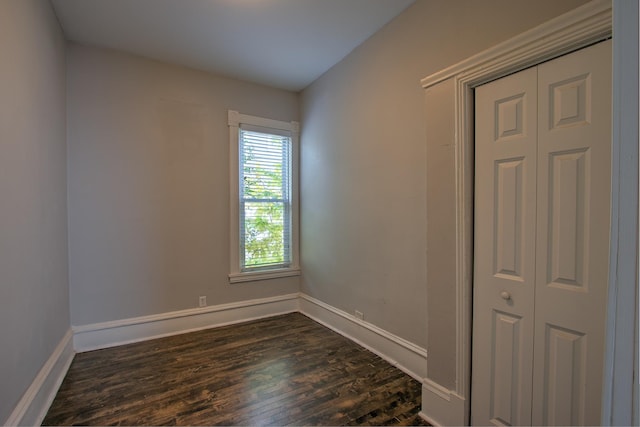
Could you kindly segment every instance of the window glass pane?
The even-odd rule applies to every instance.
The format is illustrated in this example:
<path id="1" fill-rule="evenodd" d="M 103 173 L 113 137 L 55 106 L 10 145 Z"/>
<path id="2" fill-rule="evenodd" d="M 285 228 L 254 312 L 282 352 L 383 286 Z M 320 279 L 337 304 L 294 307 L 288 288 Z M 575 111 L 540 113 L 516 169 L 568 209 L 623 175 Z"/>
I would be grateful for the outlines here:
<path id="1" fill-rule="evenodd" d="M 285 267 L 290 264 L 290 201 L 290 137 L 245 130 L 240 130 L 240 217 L 241 266 L 243 270 L 262 268 Z"/>
<path id="2" fill-rule="evenodd" d="M 288 261 L 285 257 L 288 237 L 285 228 L 285 205 L 281 202 L 244 202 L 244 209 L 244 258 L 246 267 L 283 265 Z"/>
<path id="3" fill-rule="evenodd" d="M 285 173 L 288 166 L 288 159 L 287 155 L 289 138 L 281 136 L 247 131 L 242 131 L 242 148 L 241 153 L 243 180 L 241 184 L 241 193 L 244 198 L 273 199 L 284 199 L 288 198 L 287 190 L 288 186 L 284 181 L 286 177 Z"/>

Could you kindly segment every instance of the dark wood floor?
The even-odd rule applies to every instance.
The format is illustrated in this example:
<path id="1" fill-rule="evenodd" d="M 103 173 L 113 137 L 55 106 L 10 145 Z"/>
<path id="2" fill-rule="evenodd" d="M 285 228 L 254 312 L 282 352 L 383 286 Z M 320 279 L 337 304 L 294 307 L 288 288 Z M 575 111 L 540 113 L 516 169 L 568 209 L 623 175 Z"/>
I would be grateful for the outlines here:
<path id="1" fill-rule="evenodd" d="M 77 354 L 43 424 L 54 425 L 428 425 L 419 418 L 421 387 L 419 383 L 371 352 L 300 314 L 295 313 L 277 317 L 85 353 Z"/>

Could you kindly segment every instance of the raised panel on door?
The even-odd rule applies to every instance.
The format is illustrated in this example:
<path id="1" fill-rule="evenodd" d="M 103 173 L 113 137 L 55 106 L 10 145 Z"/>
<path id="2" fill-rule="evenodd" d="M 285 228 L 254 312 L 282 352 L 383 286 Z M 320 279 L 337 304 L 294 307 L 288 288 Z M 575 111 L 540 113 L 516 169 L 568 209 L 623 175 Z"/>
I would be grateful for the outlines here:
<path id="1" fill-rule="evenodd" d="M 521 425 L 531 423 L 531 401 L 533 334 L 533 306 L 534 288 L 535 226 L 537 110 L 536 69 L 530 69 L 476 88 L 476 138 L 474 303 L 472 403 L 472 424 Z"/>
<path id="2" fill-rule="evenodd" d="M 525 346 L 523 342 L 527 337 L 523 335 L 522 326 L 523 322 L 520 317 L 494 310 L 492 322 L 490 381 L 489 390 L 489 422 L 500 425 L 516 425 L 522 417 L 522 394 L 521 390 L 525 373 L 529 371 L 522 366 L 522 351 Z"/>
<path id="3" fill-rule="evenodd" d="M 543 408 L 543 414 L 537 414 L 534 418 L 543 419 L 545 425 L 561 425 L 576 426 L 585 424 L 586 398 L 586 378 L 587 338 L 584 333 L 567 329 L 546 323 L 544 333 L 544 346 L 545 354 L 544 371 L 540 380 L 545 383 L 541 407 L 536 407 L 536 412 Z"/>
<path id="4" fill-rule="evenodd" d="M 606 41 L 540 65 L 538 69 L 538 212 L 537 216 L 534 379 L 532 420 L 535 425 L 569 425 L 600 424 L 605 318 L 608 272 L 611 141 L 610 63 L 611 41 Z"/>

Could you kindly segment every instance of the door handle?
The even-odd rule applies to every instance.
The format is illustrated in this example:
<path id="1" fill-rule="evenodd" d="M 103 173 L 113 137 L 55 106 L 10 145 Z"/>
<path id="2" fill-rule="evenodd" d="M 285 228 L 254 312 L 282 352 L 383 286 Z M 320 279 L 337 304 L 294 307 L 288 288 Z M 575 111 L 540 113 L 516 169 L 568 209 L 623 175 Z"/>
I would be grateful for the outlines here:
<path id="1" fill-rule="evenodd" d="M 508 301 L 509 300 L 511 299 L 511 295 L 510 293 L 506 291 L 502 291 L 500 294 L 501 298 Z"/>

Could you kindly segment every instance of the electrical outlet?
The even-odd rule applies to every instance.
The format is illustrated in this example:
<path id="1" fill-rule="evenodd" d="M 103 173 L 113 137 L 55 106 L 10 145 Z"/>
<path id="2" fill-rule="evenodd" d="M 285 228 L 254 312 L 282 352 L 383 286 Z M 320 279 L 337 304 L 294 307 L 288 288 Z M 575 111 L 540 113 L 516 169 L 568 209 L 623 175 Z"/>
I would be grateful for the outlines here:
<path id="1" fill-rule="evenodd" d="M 355 317 L 361 320 L 364 320 L 364 316 L 363 313 L 357 310 L 355 310 Z"/>
<path id="2" fill-rule="evenodd" d="M 199 307 L 203 307 L 207 306 L 206 297 L 207 296 L 200 296 L 199 299 Z"/>

